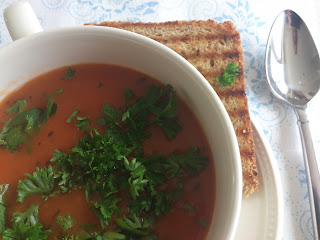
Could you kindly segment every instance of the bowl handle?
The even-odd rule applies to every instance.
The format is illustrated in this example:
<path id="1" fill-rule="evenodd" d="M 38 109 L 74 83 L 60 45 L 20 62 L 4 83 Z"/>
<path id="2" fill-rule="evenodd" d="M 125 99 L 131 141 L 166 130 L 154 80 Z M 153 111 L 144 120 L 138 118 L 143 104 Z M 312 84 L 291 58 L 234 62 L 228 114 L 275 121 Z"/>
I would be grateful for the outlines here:
<path id="1" fill-rule="evenodd" d="M 4 17 L 7 28 L 11 36 L 12 40 L 16 40 L 23 37 L 39 32 L 43 30 L 38 20 L 38 19 L 31 6 L 28 2 L 24 1 L 20 1 L 11 5 L 5 9 L 4 13 Z"/>

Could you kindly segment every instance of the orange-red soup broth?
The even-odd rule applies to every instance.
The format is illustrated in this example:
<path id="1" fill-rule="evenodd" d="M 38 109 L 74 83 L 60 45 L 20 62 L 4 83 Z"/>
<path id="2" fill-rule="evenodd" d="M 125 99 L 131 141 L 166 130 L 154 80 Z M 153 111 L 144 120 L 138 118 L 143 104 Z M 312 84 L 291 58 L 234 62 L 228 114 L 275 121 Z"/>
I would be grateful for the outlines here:
<path id="1" fill-rule="evenodd" d="M 46 201 L 38 195 L 33 195 L 26 197 L 23 203 L 17 203 L 17 186 L 19 180 L 25 179 L 25 173 L 33 173 L 37 167 L 41 168 L 49 165 L 55 149 L 69 152 L 85 134 L 72 123 L 66 123 L 66 120 L 75 109 L 79 109 L 79 115 L 90 118 L 91 127 L 100 129 L 95 119 L 101 115 L 101 108 L 104 102 L 122 110 L 125 106 L 124 90 L 129 88 L 138 96 L 144 96 L 146 87 L 148 84 L 163 85 L 156 80 L 139 72 L 130 69 L 112 65 L 100 64 L 78 64 L 70 67 L 76 72 L 72 77 L 66 77 L 66 67 L 60 68 L 41 75 L 29 81 L 20 88 L 3 99 L 0 105 L 0 129 L 3 125 L 3 122 L 9 120 L 11 116 L 4 112 L 20 99 L 25 99 L 27 103 L 27 109 L 36 108 L 45 108 L 48 97 L 58 89 L 62 89 L 64 93 L 54 96 L 54 101 L 58 106 L 57 112 L 51 117 L 27 143 L 22 144 L 15 153 L 4 148 L 0 149 L 0 184 L 10 184 L 5 196 L 6 208 L 6 226 L 12 226 L 11 219 L 14 212 L 24 212 L 33 204 L 39 205 L 39 220 L 45 227 L 50 226 L 52 231 L 47 239 L 60 239 L 64 232 L 58 226 L 55 220 L 56 216 L 69 214 L 74 218 L 76 223 L 68 233 L 75 234 L 80 231 L 82 224 L 99 224 L 99 220 L 88 206 L 84 191 L 76 190 L 50 198 Z M 151 231 L 157 235 L 159 240 L 205 240 L 213 213 L 215 197 L 215 188 L 213 162 L 206 137 L 197 119 L 183 101 L 179 99 L 177 119 L 182 128 L 173 140 L 169 140 L 163 131 L 157 127 L 152 128 L 152 136 L 146 139 L 143 146 L 145 156 L 149 156 L 154 153 L 167 155 L 171 153 L 184 151 L 191 146 L 195 146 L 210 159 L 204 170 L 197 176 L 183 178 L 184 194 L 173 204 L 169 214 L 159 217 Z M 181 211 L 185 203 L 192 205 L 196 211 Z M 208 222 L 208 226 L 202 226 L 200 222 Z"/>

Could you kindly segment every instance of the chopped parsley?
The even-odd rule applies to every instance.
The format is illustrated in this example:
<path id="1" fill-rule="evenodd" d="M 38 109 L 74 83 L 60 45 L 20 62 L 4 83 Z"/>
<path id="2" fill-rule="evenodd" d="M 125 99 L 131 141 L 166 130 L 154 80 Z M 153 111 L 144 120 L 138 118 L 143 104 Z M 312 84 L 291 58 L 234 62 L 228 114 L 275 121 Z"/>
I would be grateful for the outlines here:
<path id="1" fill-rule="evenodd" d="M 77 115 L 79 111 L 78 109 L 75 109 L 71 115 L 70 115 L 66 121 L 67 123 L 71 123 L 72 119 L 75 119 L 79 121 L 76 124 L 75 122 L 75 126 L 77 126 L 82 132 L 86 132 L 90 124 L 90 122 L 88 118 L 85 118 L 77 116 Z"/>
<path id="2" fill-rule="evenodd" d="M 70 236 L 65 236 L 60 240 L 78 240 L 80 239 L 76 236 L 72 236 L 74 235 Z"/>
<path id="3" fill-rule="evenodd" d="M 7 191 L 9 187 L 9 184 L 0 184 L 0 204 L 5 205 L 5 201 L 4 198 L 5 194 Z"/>
<path id="4" fill-rule="evenodd" d="M 22 213 L 14 213 L 12 218 L 13 226 L 12 228 L 7 228 L 3 231 L 2 238 L 4 240 L 40 240 L 47 239 L 48 235 L 50 232 L 50 230 L 44 228 L 38 219 L 38 206 L 36 205 L 32 205 L 26 212 Z"/>
<path id="5" fill-rule="evenodd" d="M 123 210 L 119 207 L 122 200 L 119 196 L 120 191 L 128 192 L 130 215 L 116 221 L 121 229 L 133 234 L 143 232 L 138 225 L 129 230 L 133 225 L 130 221 L 151 216 L 154 218 L 170 212 L 172 203 L 183 193 L 183 184 L 178 182 L 175 192 L 156 191 L 159 187 L 165 185 L 171 178 L 183 178 L 187 175 L 194 176 L 204 168 L 208 159 L 201 155 L 196 147 L 191 147 L 181 154 L 173 153 L 167 156 L 163 155 L 152 155 L 146 158 L 141 151 L 144 139 L 150 136 L 150 126 L 154 125 L 163 129 L 170 140 L 177 132 L 170 125 L 170 135 L 167 128 L 171 123 L 175 123 L 175 129 L 181 128 L 176 121 L 176 107 L 177 101 L 174 96 L 174 92 L 170 86 L 162 88 L 148 85 L 145 96 L 132 101 L 133 91 L 126 90 L 125 94 L 126 100 L 126 109 L 122 111 L 106 103 L 102 107 L 102 116 L 96 120 L 103 127 L 107 127 L 103 135 L 97 129 L 93 129 L 72 149 L 70 154 L 57 150 L 51 160 L 55 162 L 55 179 L 62 192 L 69 192 L 76 188 L 85 189 L 88 202 L 92 204 L 92 208 L 99 219 L 102 228 L 109 226 L 112 216 L 120 216 Z M 98 193 L 101 201 L 92 200 L 91 196 Z"/>
<path id="6" fill-rule="evenodd" d="M 27 196 L 35 194 L 42 194 L 44 198 L 48 198 L 49 197 L 51 192 L 54 188 L 54 175 L 53 168 L 54 167 L 50 166 L 49 167 L 45 167 L 40 169 L 38 167 L 36 170 L 32 175 L 28 173 L 25 174 L 26 178 L 27 179 L 21 180 L 19 180 L 18 185 L 18 190 L 17 188 L 18 195 L 17 202 L 18 202 L 22 203 Z"/>
<path id="7" fill-rule="evenodd" d="M 66 77 L 65 75 L 64 80 L 67 80 L 72 79 L 73 75 L 74 77 L 76 73 L 76 70 L 74 70 L 69 67 L 67 68 L 66 69 Z"/>
<path id="8" fill-rule="evenodd" d="M 5 216 L 6 206 L 2 204 L 0 204 L 0 237 L 5 229 Z"/>
<path id="9" fill-rule="evenodd" d="M 77 126 L 82 132 L 86 132 L 90 124 L 90 122 L 88 118 L 78 117 L 75 118 L 79 121 L 76 124 L 75 122 L 75 126 Z"/>
<path id="10" fill-rule="evenodd" d="M 77 113 L 78 115 L 79 110 L 77 109 L 76 108 L 68 118 L 66 121 L 67 123 L 71 123 L 72 119 L 76 118 Z"/>
<path id="11" fill-rule="evenodd" d="M 124 216 L 123 219 L 116 219 L 116 222 L 119 227 L 123 230 L 130 233 L 135 235 L 142 236 L 150 235 L 150 233 L 139 229 L 143 228 L 141 221 L 135 214 L 130 214 L 132 215 Z"/>
<path id="12" fill-rule="evenodd" d="M 5 216 L 6 206 L 4 198 L 4 196 L 7 191 L 9 187 L 9 185 L 8 184 L 4 184 L 0 185 L 0 237 L 5 229 Z"/>
<path id="13" fill-rule="evenodd" d="M 45 110 L 42 117 L 41 122 L 43 124 L 48 121 L 49 117 L 50 117 L 56 113 L 58 105 L 55 103 L 53 103 L 53 97 L 56 95 L 63 93 L 63 91 L 64 90 L 60 89 L 50 95 L 47 101 L 46 109 Z"/>
<path id="14" fill-rule="evenodd" d="M 58 216 L 56 219 L 57 224 L 62 228 L 64 232 L 68 231 L 69 229 L 73 227 L 74 223 L 74 221 L 71 216 L 72 215 L 68 214 L 63 217 L 62 216 Z"/>
<path id="15" fill-rule="evenodd" d="M 56 113 L 58 107 L 56 103 L 53 103 L 53 97 L 58 94 L 63 92 L 62 88 L 49 96 L 45 109 L 35 108 L 36 109 L 23 110 L 26 106 L 25 100 L 20 100 L 12 107 L 5 112 L 10 113 L 17 113 L 15 117 L 5 122 L 4 123 L 1 131 L 0 132 L 0 147 L 8 149 L 12 151 L 16 151 L 18 147 L 24 143 L 28 138 L 37 133 L 41 125 L 48 121 L 49 117 L 50 117 Z"/>
<path id="16" fill-rule="evenodd" d="M 90 123 L 88 118 L 77 117 L 79 110 L 75 109 L 65 122 L 69 123 L 74 119 L 78 121 L 74 124 L 86 133 L 68 153 L 56 149 L 51 160 L 54 164 L 47 167 L 37 168 L 33 174 L 25 174 L 26 178 L 18 182 L 18 202 L 22 203 L 26 197 L 35 194 L 41 194 L 45 199 L 70 192 L 77 189 L 83 189 L 89 206 L 99 219 L 101 232 L 91 231 L 84 229 L 78 236 L 72 235 L 65 235 L 62 239 L 68 240 L 85 239 L 111 239 L 154 240 L 158 238 L 151 232 L 151 227 L 158 217 L 170 213 L 173 202 L 177 201 L 184 191 L 184 187 L 181 180 L 187 176 L 195 176 L 206 167 L 208 159 L 200 153 L 198 148 L 190 147 L 184 151 L 163 155 L 154 154 L 146 157 L 143 151 L 144 140 L 151 136 L 151 126 L 161 128 L 170 141 L 181 128 L 176 119 L 178 101 L 171 86 L 160 87 L 151 85 L 146 88 L 146 96 L 137 98 L 131 90 L 127 89 L 124 95 L 126 101 L 125 109 L 117 109 L 107 103 L 102 104 L 101 115 L 97 120 L 101 130 L 93 129 L 87 131 Z M 12 229 L 3 226 L 3 239 L 46 239 L 48 233 L 38 221 L 38 206 L 33 206 L 24 213 L 15 213 L 13 220 L 14 224 Z M 69 215 L 59 216 L 55 219 L 65 233 L 75 224 L 73 218 Z M 55 109 L 52 99 L 48 99 L 47 112 L 51 112 Z M 125 191 L 128 210 L 122 209 L 123 201 L 122 196 Z M 184 210 L 195 211 L 193 206 L 185 203 Z M 172 181 L 174 182 L 173 188 L 169 190 L 166 185 Z M 109 226 L 113 220 L 116 228 L 111 231 Z M 1 206 L 0 208 L 0 231 L 1 229 Z"/>
<path id="17" fill-rule="evenodd" d="M 6 109 L 6 113 L 10 114 L 13 113 L 21 113 L 24 109 L 25 108 L 27 103 L 26 104 L 26 100 L 22 99 L 20 100 L 18 100 L 12 107 L 7 110 Z"/>
<path id="18" fill-rule="evenodd" d="M 239 75 L 240 71 L 239 69 L 240 67 L 235 65 L 237 64 L 234 61 L 227 65 L 227 66 L 223 74 L 216 78 L 217 82 L 219 83 L 221 87 L 225 87 L 235 82 L 235 78 Z"/>
<path id="19" fill-rule="evenodd" d="M 185 203 L 183 206 L 182 211 L 189 211 L 193 212 L 196 211 L 196 208 L 193 206 L 189 204 Z"/>
<path id="20" fill-rule="evenodd" d="M 203 228 L 207 228 L 209 225 L 209 221 L 203 220 L 202 219 L 199 223 Z"/>

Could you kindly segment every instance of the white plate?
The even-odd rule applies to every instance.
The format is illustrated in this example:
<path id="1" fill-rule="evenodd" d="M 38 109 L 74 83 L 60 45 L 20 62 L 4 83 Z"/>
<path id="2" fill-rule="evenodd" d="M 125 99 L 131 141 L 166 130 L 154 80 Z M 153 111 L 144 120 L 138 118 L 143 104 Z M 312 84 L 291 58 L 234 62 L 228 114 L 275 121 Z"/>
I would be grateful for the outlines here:
<path id="1" fill-rule="evenodd" d="M 246 199 L 243 199 L 239 223 L 235 240 L 278 240 L 282 239 L 283 233 L 283 196 L 280 176 L 279 171 L 270 146 L 263 132 L 252 119 L 253 136 L 255 144 L 255 149 L 256 153 L 258 170 L 259 190 Z"/>

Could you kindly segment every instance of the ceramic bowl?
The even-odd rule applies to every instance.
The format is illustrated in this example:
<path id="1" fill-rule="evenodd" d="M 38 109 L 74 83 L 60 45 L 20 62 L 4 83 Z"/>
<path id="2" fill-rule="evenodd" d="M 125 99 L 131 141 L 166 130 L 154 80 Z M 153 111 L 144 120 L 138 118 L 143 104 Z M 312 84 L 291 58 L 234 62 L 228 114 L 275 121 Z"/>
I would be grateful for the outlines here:
<path id="1" fill-rule="evenodd" d="M 83 26 L 69 27 L 43 31 L 36 18 L 30 6 L 25 2 L 19 2 L 7 8 L 4 14 L 10 34 L 15 41 L 0 49 L 0 100 L 9 93 L 30 79 L 40 74 L 59 67 L 80 63 L 86 63 L 90 62 L 114 64 L 132 68 L 151 76 L 166 84 L 171 84 L 176 90 L 178 94 L 189 106 L 197 117 L 205 132 L 213 154 L 216 177 L 216 199 L 213 217 L 209 230 L 208 239 L 233 239 L 236 231 L 240 212 L 242 193 L 242 178 L 240 154 L 234 129 L 227 113 L 220 99 L 206 80 L 192 65 L 179 55 L 162 44 L 140 35 L 126 31 L 111 28 L 94 26 Z"/>

